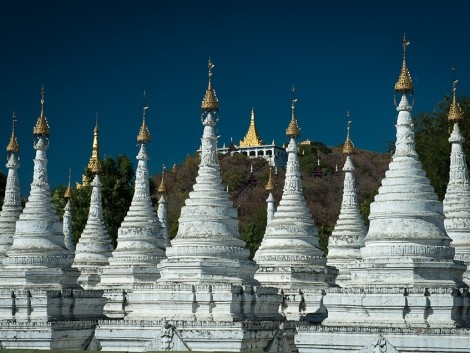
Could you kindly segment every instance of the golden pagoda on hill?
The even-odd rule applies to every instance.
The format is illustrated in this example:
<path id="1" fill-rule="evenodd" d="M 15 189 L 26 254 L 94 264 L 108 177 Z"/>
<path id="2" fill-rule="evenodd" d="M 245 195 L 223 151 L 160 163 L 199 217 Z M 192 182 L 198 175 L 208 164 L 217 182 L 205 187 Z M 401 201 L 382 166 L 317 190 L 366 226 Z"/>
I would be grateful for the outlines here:
<path id="1" fill-rule="evenodd" d="M 260 137 L 255 122 L 255 113 L 254 108 L 252 108 L 250 122 L 247 132 L 243 140 L 242 139 L 237 147 L 232 140 L 228 148 L 224 143 L 223 147 L 218 149 L 219 153 L 232 155 L 235 154 L 242 154 L 251 158 L 255 158 L 259 157 L 264 158 L 269 161 L 270 165 L 276 168 L 282 168 L 286 166 L 287 158 L 287 154 L 284 147 L 280 146 L 277 146 L 273 140 L 271 144 L 266 144 Z"/>

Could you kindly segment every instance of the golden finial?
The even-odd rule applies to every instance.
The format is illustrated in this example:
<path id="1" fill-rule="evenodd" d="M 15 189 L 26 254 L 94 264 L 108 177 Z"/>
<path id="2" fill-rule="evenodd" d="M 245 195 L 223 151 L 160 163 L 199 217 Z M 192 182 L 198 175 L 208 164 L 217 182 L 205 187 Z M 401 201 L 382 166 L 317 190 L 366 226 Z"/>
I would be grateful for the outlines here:
<path id="1" fill-rule="evenodd" d="M 299 100 L 295 98 L 295 87 L 296 86 L 292 85 L 292 93 L 291 114 L 291 120 L 287 129 L 286 130 L 286 136 L 290 136 L 292 138 L 296 138 L 300 136 L 300 128 L 299 128 L 297 120 L 295 116 L 295 103 Z"/>
<path id="2" fill-rule="evenodd" d="M 402 68 L 398 79 L 395 85 L 395 92 L 405 94 L 409 93 L 413 94 L 414 92 L 411 76 L 406 64 L 406 49 L 410 42 L 411 41 L 407 40 L 405 34 L 403 37 L 403 48 L 404 52 Z"/>
<path id="3" fill-rule="evenodd" d="M 449 123 L 455 123 L 459 122 L 463 120 L 463 112 L 456 98 L 456 87 L 458 82 L 459 81 L 454 78 L 453 83 L 453 96 L 452 103 L 451 103 L 448 115 L 448 119 Z M 455 66 L 452 67 L 453 75 L 454 77 L 455 75 Z"/>
<path id="4" fill-rule="evenodd" d="M 8 145 L 7 146 L 6 151 L 10 153 L 18 153 L 19 151 L 19 147 L 15 133 L 15 124 L 17 120 L 16 117 L 15 113 L 13 111 L 12 118 L 12 132 L 10 140 Z"/>
<path id="5" fill-rule="evenodd" d="M 42 136 L 49 137 L 49 126 L 46 118 L 44 113 L 45 93 L 44 86 L 42 86 L 41 91 L 41 111 L 36 124 L 33 130 L 33 135 L 38 137 Z"/>
<path id="6" fill-rule="evenodd" d="M 201 107 L 204 111 L 218 111 L 219 109 L 218 98 L 217 100 L 216 94 L 213 88 L 212 87 L 211 78 L 212 74 L 212 70 L 215 66 L 211 61 L 209 57 L 208 66 L 208 87 L 205 94 Z"/>
<path id="7" fill-rule="evenodd" d="M 101 174 L 102 172 L 102 168 L 101 163 L 99 157 L 99 137 L 98 116 L 98 111 L 96 114 L 96 121 L 94 130 L 94 134 L 92 151 L 92 155 L 89 162 L 88 167 L 94 174 Z"/>
<path id="8" fill-rule="evenodd" d="M 267 183 L 265 187 L 266 191 L 270 192 L 273 191 L 275 186 L 274 183 L 272 176 L 272 168 L 273 167 L 269 166 L 269 175 Z"/>
<path id="9" fill-rule="evenodd" d="M 249 128 L 245 137 L 241 142 L 240 140 L 240 146 L 242 147 L 259 146 L 264 144 L 264 142 L 259 136 L 255 123 L 255 112 L 253 107 L 251 111 L 251 116 Z"/>
<path id="10" fill-rule="evenodd" d="M 70 167 L 69 170 L 69 177 L 68 186 L 64 194 L 64 198 L 68 199 L 72 199 L 73 193 L 73 191 L 71 185 L 71 174 L 72 172 Z"/>
<path id="11" fill-rule="evenodd" d="M 343 146 L 343 154 L 349 155 L 353 153 L 354 153 L 354 146 L 350 138 L 350 126 L 351 122 L 350 117 L 350 113 L 348 110 L 347 115 L 347 119 L 348 117 L 347 124 L 347 135 L 346 140 Z"/>
<path id="12" fill-rule="evenodd" d="M 157 190 L 160 193 L 166 193 L 167 190 L 166 187 L 164 180 L 165 172 L 165 165 L 163 165 L 162 170 L 162 178 L 159 186 Z"/>
<path id="13" fill-rule="evenodd" d="M 143 98 L 144 102 L 143 103 L 143 113 L 142 124 L 140 128 L 139 132 L 137 136 L 137 141 L 139 144 L 143 144 L 147 143 L 151 141 L 151 136 L 148 128 L 146 124 L 146 111 L 149 107 L 146 104 L 147 93 L 144 91 Z"/>

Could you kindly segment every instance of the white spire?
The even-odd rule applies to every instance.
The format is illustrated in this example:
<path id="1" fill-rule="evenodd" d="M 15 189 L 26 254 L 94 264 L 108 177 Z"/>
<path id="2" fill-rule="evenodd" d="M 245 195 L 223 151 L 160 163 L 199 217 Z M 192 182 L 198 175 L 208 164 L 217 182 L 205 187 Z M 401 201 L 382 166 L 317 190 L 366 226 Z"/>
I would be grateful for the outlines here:
<path id="1" fill-rule="evenodd" d="M 158 202 L 158 210 L 157 212 L 158 218 L 162 226 L 162 235 L 164 239 L 164 242 L 165 248 L 171 247 L 171 243 L 169 237 L 168 230 L 167 209 L 167 202 L 164 194 L 162 194 Z"/>
<path id="2" fill-rule="evenodd" d="M 100 288 L 101 274 L 103 267 L 109 264 L 108 260 L 111 255 L 113 248 L 111 240 L 104 223 L 102 204 L 101 185 L 99 174 L 95 174 L 94 178 L 91 184 L 92 188 L 90 207 L 87 222 L 78 242 L 76 246 L 75 257 L 73 264 L 81 273 L 78 282 L 84 289 L 95 289 Z"/>
<path id="3" fill-rule="evenodd" d="M 470 201 L 470 185 L 465 153 L 463 150 L 463 145 L 464 139 L 460 131 L 458 123 L 454 123 L 452 133 L 449 139 L 451 146 L 449 180 L 443 204 L 445 218 L 444 223 L 447 233 L 453 240 L 452 245 L 455 249 L 455 259 L 463 261 L 467 265 L 467 269 L 464 275 L 464 280 L 468 285 L 470 282 L 470 211 L 469 207 Z"/>
<path id="4" fill-rule="evenodd" d="M 44 137 L 39 137 L 34 145 L 36 152 L 36 156 L 34 160 L 34 167 L 33 180 L 31 184 L 31 191 L 24 209 L 19 219 L 19 223 L 27 223 L 28 226 L 19 228 L 15 233 L 13 244 L 8 253 L 9 257 L 18 256 L 22 256 L 22 254 L 31 252 L 37 255 L 49 256 L 70 254 L 65 247 L 62 230 L 62 225 L 54 207 L 52 203 L 48 181 L 47 170 L 47 162 L 46 151 L 48 146 Z M 44 230 L 42 224 L 46 219 L 48 224 L 47 229 Z M 60 227 L 55 226 L 55 224 L 60 225 Z"/>
<path id="5" fill-rule="evenodd" d="M 18 173 L 20 166 L 18 154 L 17 152 L 10 152 L 8 158 L 6 166 L 8 168 L 8 172 L 5 190 L 4 202 L 0 214 L 0 262 L 13 242 L 13 236 L 15 232 L 15 225 L 22 211 L 22 206 L 20 196 L 20 191 Z"/>
<path id="6" fill-rule="evenodd" d="M 355 186 L 354 167 L 351 157 L 347 154 L 343 170 L 345 172 L 342 203 L 339 216 L 334 230 L 329 238 L 328 252 L 327 261 L 328 265 L 338 268 L 339 274 L 335 282 L 342 287 L 350 278 L 350 272 L 347 266 L 350 262 L 360 259 L 360 248 L 363 244 L 363 240 L 366 234 L 366 229 L 360 213 Z"/>
<path id="7" fill-rule="evenodd" d="M 64 238 L 65 244 L 68 250 L 75 251 L 75 244 L 73 240 L 72 223 L 73 219 L 72 208 L 72 203 L 71 199 L 68 199 L 66 205 L 64 209 L 63 222 L 63 226 Z"/>
<path id="8" fill-rule="evenodd" d="M 149 188 L 149 176 L 147 162 L 149 158 L 147 153 L 145 144 L 141 144 L 139 152 L 137 156 L 138 163 L 136 172 L 135 189 L 132 201 L 129 209 L 118 231 L 117 246 L 113 253 L 113 257 L 110 261 L 112 266 L 120 264 L 141 266 L 145 264 L 155 266 L 165 255 L 164 238 L 162 232 L 162 227 L 153 208 Z"/>
<path id="9" fill-rule="evenodd" d="M 266 201 L 267 203 L 267 223 L 268 225 L 273 218 L 276 210 L 275 205 L 275 200 L 272 194 L 272 192 L 270 192 L 268 197 Z"/>
<path id="10" fill-rule="evenodd" d="M 36 255 L 51 256 L 55 255 L 62 256 L 69 253 L 65 247 L 62 230 L 62 225 L 55 209 L 52 203 L 48 181 L 46 151 L 48 146 L 44 137 L 39 137 L 34 145 L 36 152 L 36 156 L 34 160 L 34 167 L 33 180 L 31 184 L 31 191 L 24 209 L 19 221 L 26 223 L 31 226 L 17 228 L 18 230 L 15 234 L 13 244 L 7 256 L 22 256 L 22 254 L 31 252 Z M 44 230 L 44 226 L 41 225 L 44 220 L 48 220 L 48 227 Z M 58 229 L 54 224 L 60 225 Z M 39 229 L 33 231 L 37 226 Z"/>

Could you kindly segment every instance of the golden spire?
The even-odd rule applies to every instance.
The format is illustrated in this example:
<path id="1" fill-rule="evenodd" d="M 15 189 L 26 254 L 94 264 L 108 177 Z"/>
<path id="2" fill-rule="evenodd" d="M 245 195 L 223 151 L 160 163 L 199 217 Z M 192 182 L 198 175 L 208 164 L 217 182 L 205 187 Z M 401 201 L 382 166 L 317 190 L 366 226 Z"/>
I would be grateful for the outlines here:
<path id="1" fill-rule="evenodd" d="M 270 192 L 274 190 L 274 182 L 272 176 L 272 168 L 273 167 L 269 166 L 269 175 L 267 183 L 265 187 L 266 191 Z"/>
<path id="2" fill-rule="evenodd" d="M 348 110 L 347 115 L 348 120 L 347 123 L 347 135 L 346 140 L 343 146 L 343 154 L 350 155 L 353 153 L 354 153 L 354 146 L 350 138 L 350 126 L 351 122 L 349 118 L 350 118 L 350 113 Z"/>
<path id="3" fill-rule="evenodd" d="M 72 199 L 73 193 L 73 191 L 71 185 L 71 174 L 72 172 L 70 168 L 69 169 L 69 177 L 68 186 L 64 194 L 64 198 L 68 199 Z"/>
<path id="4" fill-rule="evenodd" d="M 204 111 L 218 111 L 219 109 L 218 100 L 216 96 L 216 94 L 213 88 L 212 87 L 211 78 L 212 74 L 212 70 L 215 66 L 211 61 L 209 57 L 208 66 L 208 87 L 205 94 L 201 107 Z"/>
<path id="5" fill-rule="evenodd" d="M 19 151 L 19 147 L 15 133 L 15 122 L 17 121 L 15 113 L 13 113 L 12 118 L 12 132 L 10 140 L 8 145 L 7 146 L 6 151 L 10 153 L 18 153 Z"/>
<path id="6" fill-rule="evenodd" d="M 257 146 L 263 145 L 264 143 L 259 136 L 255 123 L 255 117 L 254 108 L 252 108 L 251 112 L 251 116 L 249 128 L 243 141 L 240 141 L 240 146 L 244 147 Z"/>
<path id="7" fill-rule="evenodd" d="M 94 134 L 92 150 L 92 154 L 89 161 L 88 166 L 89 169 L 95 174 L 99 174 L 102 172 L 102 168 L 101 163 L 99 157 L 99 138 L 98 117 L 98 113 L 96 113 L 96 122 L 94 130 Z"/>
<path id="8" fill-rule="evenodd" d="M 403 48 L 404 52 L 402 68 L 398 79 L 396 83 L 395 84 L 395 89 L 394 87 L 395 92 L 398 92 L 404 94 L 409 93 L 413 94 L 414 92 L 411 76 L 406 64 L 406 49 L 410 42 L 406 38 L 404 34 L 403 39 Z"/>
<path id="9" fill-rule="evenodd" d="M 145 104 L 146 98 L 147 96 L 145 90 L 143 96 L 144 100 L 143 107 L 143 113 L 142 124 L 140 128 L 139 132 L 137 136 L 137 141 L 139 144 L 143 144 L 147 143 L 151 141 L 151 136 L 148 128 L 146 124 L 146 111 L 149 107 Z"/>
<path id="10" fill-rule="evenodd" d="M 287 129 L 286 130 L 286 136 L 290 136 L 292 138 L 296 138 L 300 136 L 300 128 L 299 128 L 297 120 L 295 116 L 295 103 L 299 100 L 294 97 L 295 90 L 295 86 L 293 84 L 292 86 L 292 98 L 291 109 L 292 113 L 291 114 L 291 120 Z"/>
<path id="11" fill-rule="evenodd" d="M 157 190 L 160 193 L 166 193 L 167 190 L 166 187 L 164 180 L 165 172 L 165 165 L 163 165 L 162 172 L 162 177 L 161 182 Z"/>
<path id="12" fill-rule="evenodd" d="M 41 111 L 35 126 L 33 130 L 33 135 L 39 137 L 44 136 L 48 138 L 49 136 L 49 126 L 46 118 L 44 113 L 45 93 L 44 87 L 42 87 L 41 92 Z"/>
<path id="13" fill-rule="evenodd" d="M 449 123 L 455 123 L 459 122 L 463 120 L 463 112 L 456 98 L 456 86 L 458 82 L 459 81 L 454 79 L 453 82 L 453 99 L 449 109 L 448 118 Z M 455 67 L 452 68 L 454 74 L 455 70 Z"/>

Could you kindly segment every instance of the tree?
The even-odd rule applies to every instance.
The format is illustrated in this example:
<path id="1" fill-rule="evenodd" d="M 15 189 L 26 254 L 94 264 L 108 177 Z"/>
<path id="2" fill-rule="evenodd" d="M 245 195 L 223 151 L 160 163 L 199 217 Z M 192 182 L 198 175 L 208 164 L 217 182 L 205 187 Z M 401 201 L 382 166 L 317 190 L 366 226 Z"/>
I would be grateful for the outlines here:
<path id="1" fill-rule="evenodd" d="M 323 155 L 327 155 L 331 153 L 331 149 L 327 147 L 327 146 L 320 142 L 312 142 L 309 144 L 300 144 L 299 146 L 300 168 L 302 173 L 312 175 L 317 167 L 320 158 L 320 164 L 323 173 L 329 173 L 328 169 L 324 167 L 322 160 Z"/>

